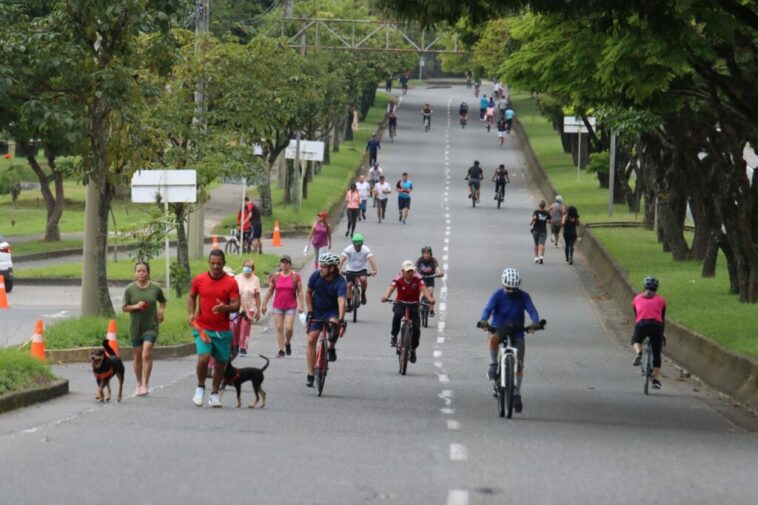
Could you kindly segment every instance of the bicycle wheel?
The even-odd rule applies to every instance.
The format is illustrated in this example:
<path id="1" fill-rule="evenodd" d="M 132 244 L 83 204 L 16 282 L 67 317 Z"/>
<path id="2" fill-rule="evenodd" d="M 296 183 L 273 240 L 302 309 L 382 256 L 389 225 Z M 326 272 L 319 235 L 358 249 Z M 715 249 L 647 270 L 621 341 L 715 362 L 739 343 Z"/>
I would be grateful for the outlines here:
<path id="1" fill-rule="evenodd" d="M 504 391 L 506 411 L 506 416 L 509 420 L 512 416 L 514 407 L 513 405 L 514 387 L 515 387 L 514 380 L 514 358 L 513 354 L 509 353 L 504 357 L 505 365 L 503 373 L 505 374 L 505 391 Z"/>
<path id="2" fill-rule="evenodd" d="M 420 313 L 422 326 L 425 328 L 429 327 L 428 326 L 429 313 L 429 309 L 427 305 L 423 304 L 421 307 L 421 311 Z"/>
<path id="3" fill-rule="evenodd" d="M 357 322 L 357 316 L 358 308 L 361 303 L 361 292 L 360 287 L 354 284 L 352 291 L 352 295 L 353 323 Z"/>
<path id="4" fill-rule="evenodd" d="M 234 240 L 230 240 L 226 242 L 224 250 L 225 254 L 238 254 L 239 252 L 239 247 L 236 241 Z"/>
<path id="5" fill-rule="evenodd" d="M 317 348 L 316 361 L 316 365 L 314 372 L 317 395 L 322 396 L 323 389 L 325 384 L 327 372 L 327 359 L 326 338 L 322 337 L 323 341 Z"/>
<path id="6" fill-rule="evenodd" d="M 476 194 L 472 187 L 471 194 L 472 207 L 475 208 L 476 206 Z"/>
<path id="7" fill-rule="evenodd" d="M 506 408 L 505 401 L 505 392 L 501 385 L 497 381 L 495 384 L 495 397 L 497 402 L 498 408 L 498 413 L 499 417 L 505 417 Z"/>
<path id="8" fill-rule="evenodd" d="M 411 333 L 409 325 L 405 324 L 401 331 L 399 362 L 399 373 L 402 375 L 406 375 L 407 367 L 410 353 L 411 343 Z"/>
<path id="9" fill-rule="evenodd" d="M 497 197 L 498 195 L 497 202 L 497 208 L 500 208 L 503 200 L 503 195 L 502 191 L 499 191 Z"/>
<path id="10" fill-rule="evenodd" d="M 650 344 L 648 344 L 643 352 L 643 358 L 642 363 L 643 363 L 644 389 L 644 394 L 647 395 L 649 394 L 649 386 L 652 374 L 652 352 Z"/>

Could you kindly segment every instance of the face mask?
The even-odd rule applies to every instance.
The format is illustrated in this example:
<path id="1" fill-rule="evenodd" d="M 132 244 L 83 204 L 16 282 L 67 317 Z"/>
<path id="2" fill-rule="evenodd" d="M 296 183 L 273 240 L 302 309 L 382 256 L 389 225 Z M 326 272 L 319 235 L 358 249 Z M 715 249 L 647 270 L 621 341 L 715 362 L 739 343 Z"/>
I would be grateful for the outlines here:
<path id="1" fill-rule="evenodd" d="M 247 266 L 244 266 L 242 270 L 244 274 L 245 273 L 252 273 L 252 268 Z"/>

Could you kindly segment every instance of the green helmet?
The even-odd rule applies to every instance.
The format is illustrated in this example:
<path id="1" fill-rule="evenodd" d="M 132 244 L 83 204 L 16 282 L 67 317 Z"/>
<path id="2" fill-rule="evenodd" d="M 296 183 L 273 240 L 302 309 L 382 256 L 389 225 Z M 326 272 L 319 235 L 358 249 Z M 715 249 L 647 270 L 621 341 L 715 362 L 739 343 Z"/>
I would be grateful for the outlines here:
<path id="1" fill-rule="evenodd" d="M 352 243 L 355 244 L 363 243 L 364 241 L 364 237 L 359 233 L 355 233 L 352 237 Z"/>

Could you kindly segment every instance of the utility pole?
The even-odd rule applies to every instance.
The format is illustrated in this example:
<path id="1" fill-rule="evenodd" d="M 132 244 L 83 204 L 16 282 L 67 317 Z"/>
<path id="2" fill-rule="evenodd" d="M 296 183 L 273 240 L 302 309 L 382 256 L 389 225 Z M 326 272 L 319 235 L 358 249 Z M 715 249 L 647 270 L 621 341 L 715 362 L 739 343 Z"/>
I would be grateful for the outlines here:
<path id="1" fill-rule="evenodd" d="M 188 242 L 190 259 L 201 259 L 204 255 L 204 204 L 200 204 L 189 216 L 188 234 L 189 238 Z M 195 31 L 196 35 L 195 52 L 199 53 L 204 51 L 205 37 L 209 32 L 209 8 L 210 0 L 196 0 L 195 23 Z M 207 108 L 205 97 L 205 80 L 201 77 L 197 81 L 194 95 L 195 109 L 195 115 L 193 122 L 196 128 L 205 129 L 206 125 L 204 119 Z"/>
<path id="2" fill-rule="evenodd" d="M 296 134 L 296 150 L 294 162 L 293 192 L 294 192 L 292 200 L 293 208 L 297 213 L 300 210 L 302 202 L 302 180 L 303 176 L 300 164 L 301 131 L 298 127 Z M 303 28 L 300 40 L 300 55 L 304 57 L 306 53 L 306 48 L 305 21 L 302 22 L 302 28 Z M 292 0 L 288 0 L 290 10 Z"/>

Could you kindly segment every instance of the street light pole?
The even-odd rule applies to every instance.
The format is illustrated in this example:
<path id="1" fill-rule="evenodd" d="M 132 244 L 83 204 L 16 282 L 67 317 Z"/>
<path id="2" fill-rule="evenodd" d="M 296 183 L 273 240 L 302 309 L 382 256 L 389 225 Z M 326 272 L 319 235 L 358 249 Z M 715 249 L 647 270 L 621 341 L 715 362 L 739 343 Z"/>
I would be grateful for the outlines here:
<path id="1" fill-rule="evenodd" d="M 611 132 L 610 147 L 609 180 L 608 209 L 608 216 L 611 216 L 613 212 L 614 198 L 615 175 L 616 157 L 616 144 L 617 140 L 615 132 Z"/>

